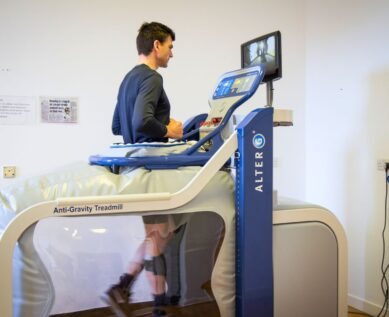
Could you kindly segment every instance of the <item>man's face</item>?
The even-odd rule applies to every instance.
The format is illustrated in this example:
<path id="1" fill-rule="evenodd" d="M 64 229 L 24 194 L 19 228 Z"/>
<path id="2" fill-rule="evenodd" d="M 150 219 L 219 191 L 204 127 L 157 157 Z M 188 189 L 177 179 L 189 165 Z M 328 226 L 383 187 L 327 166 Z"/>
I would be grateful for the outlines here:
<path id="1" fill-rule="evenodd" d="M 168 65 L 169 59 L 174 56 L 173 55 L 172 51 L 173 47 L 173 43 L 170 34 L 163 43 L 159 42 L 158 41 L 157 57 L 158 67 L 161 67 L 166 68 Z"/>

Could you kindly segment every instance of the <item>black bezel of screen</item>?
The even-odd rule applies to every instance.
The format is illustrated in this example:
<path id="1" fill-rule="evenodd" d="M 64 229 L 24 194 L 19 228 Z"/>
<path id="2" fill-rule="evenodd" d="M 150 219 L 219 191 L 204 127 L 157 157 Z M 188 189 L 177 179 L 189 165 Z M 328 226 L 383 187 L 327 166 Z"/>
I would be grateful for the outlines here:
<path id="1" fill-rule="evenodd" d="M 280 31 L 276 31 L 256 38 L 242 44 L 241 47 L 241 68 L 248 68 L 244 65 L 245 49 L 246 47 L 255 42 L 259 42 L 270 37 L 274 36 L 275 38 L 275 62 L 276 70 L 274 73 L 270 74 L 265 74 L 264 78 L 263 78 L 262 82 L 267 82 L 277 80 L 281 78 L 282 76 L 282 62 L 281 55 L 282 57 L 281 46 L 281 33 Z"/>

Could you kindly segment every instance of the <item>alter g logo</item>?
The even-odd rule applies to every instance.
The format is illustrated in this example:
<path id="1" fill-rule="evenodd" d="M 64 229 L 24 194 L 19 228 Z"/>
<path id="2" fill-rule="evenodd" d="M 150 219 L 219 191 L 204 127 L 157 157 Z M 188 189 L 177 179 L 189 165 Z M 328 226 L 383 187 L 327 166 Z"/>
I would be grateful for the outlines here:
<path id="1" fill-rule="evenodd" d="M 265 145 L 266 141 L 264 136 L 261 134 L 257 134 L 255 135 L 254 135 L 253 139 L 253 143 L 254 147 L 258 149 L 262 149 Z"/>

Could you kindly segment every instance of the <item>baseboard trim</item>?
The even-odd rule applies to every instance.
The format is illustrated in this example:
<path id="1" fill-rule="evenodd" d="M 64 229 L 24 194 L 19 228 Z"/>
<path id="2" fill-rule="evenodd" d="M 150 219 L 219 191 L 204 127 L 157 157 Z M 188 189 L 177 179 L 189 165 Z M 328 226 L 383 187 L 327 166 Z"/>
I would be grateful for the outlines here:
<path id="1" fill-rule="evenodd" d="M 353 307 L 361 311 L 373 316 L 377 316 L 381 309 L 382 305 L 378 305 L 374 303 L 350 294 L 348 296 L 348 304 Z"/>

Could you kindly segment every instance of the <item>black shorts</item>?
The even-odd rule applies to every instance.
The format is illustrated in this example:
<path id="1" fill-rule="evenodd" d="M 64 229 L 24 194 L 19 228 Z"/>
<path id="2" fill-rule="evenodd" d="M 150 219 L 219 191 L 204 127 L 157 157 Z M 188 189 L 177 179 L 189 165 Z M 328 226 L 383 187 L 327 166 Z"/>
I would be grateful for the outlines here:
<path id="1" fill-rule="evenodd" d="M 144 224 L 159 224 L 168 222 L 168 215 L 151 215 L 149 216 L 142 216 L 142 217 Z"/>

